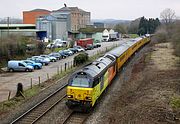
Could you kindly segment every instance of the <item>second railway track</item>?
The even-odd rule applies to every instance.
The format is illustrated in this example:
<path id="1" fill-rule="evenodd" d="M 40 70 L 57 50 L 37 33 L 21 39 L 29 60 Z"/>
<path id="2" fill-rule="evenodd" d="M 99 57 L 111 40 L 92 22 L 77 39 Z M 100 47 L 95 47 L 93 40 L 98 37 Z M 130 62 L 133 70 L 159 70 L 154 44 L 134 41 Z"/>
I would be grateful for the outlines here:
<path id="1" fill-rule="evenodd" d="M 10 123 L 13 124 L 32 124 L 36 122 L 38 120 L 44 115 L 52 108 L 66 97 L 65 93 L 64 92 L 66 91 L 63 91 L 67 85 L 67 84 L 61 87 L 57 90 L 44 99 L 33 107 L 19 117 Z"/>
<path id="2" fill-rule="evenodd" d="M 80 113 L 71 111 L 73 112 L 69 113 L 69 114 L 62 124 L 83 124 L 85 122 L 89 115 L 88 113 Z"/>

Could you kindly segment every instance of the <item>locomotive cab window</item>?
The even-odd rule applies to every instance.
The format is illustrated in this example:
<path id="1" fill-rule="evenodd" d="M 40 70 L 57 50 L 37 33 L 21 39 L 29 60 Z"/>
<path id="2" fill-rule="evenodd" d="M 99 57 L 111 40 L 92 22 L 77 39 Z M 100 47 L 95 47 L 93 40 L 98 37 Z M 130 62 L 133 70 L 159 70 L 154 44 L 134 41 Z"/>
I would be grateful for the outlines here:
<path id="1" fill-rule="evenodd" d="M 78 87 L 83 87 L 87 88 L 92 87 L 90 82 L 91 82 L 87 75 L 76 75 L 76 76 L 71 79 L 73 80 L 71 80 L 69 85 L 71 86 Z"/>

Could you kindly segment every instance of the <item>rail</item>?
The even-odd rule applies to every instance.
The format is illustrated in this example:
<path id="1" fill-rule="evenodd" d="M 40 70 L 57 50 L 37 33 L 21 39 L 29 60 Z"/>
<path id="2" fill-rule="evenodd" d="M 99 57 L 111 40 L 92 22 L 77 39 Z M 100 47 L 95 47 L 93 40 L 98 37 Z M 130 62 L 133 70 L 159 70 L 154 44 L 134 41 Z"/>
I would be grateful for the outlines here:
<path id="1" fill-rule="evenodd" d="M 45 114 L 61 101 L 67 96 L 63 94 L 59 99 L 59 95 L 60 97 L 59 93 L 62 93 L 59 91 L 62 91 L 67 85 L 66 83 L 65 85 L 57 89 L 56 91 L 49 95 L 37 104 L 24 113 L 16 119 L 15 120 L 11 122 L 11 124 L 15 124 L 21 122 L 25 123 L 32 124 L 36 122 L 38 120 Z"/>

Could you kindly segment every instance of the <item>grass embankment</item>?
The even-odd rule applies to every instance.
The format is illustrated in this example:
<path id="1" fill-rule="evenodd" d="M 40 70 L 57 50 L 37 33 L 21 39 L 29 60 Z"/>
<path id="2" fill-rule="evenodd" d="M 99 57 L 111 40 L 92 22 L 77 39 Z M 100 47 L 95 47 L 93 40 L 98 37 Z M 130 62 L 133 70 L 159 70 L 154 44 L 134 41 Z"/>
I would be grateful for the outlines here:
<path id="1" fill-rule="evenodd" d="M 176 97 L 172 98 L 172 99 L 170 103 L 172 107 L 176 109 L 179 108 L 180 108 L 180 97 Z"/>
<path id="2" fill-rule="evenodd" d="M 140 36 L 137 34 L 129 34 L 130 38 L 136 38 Z"/>

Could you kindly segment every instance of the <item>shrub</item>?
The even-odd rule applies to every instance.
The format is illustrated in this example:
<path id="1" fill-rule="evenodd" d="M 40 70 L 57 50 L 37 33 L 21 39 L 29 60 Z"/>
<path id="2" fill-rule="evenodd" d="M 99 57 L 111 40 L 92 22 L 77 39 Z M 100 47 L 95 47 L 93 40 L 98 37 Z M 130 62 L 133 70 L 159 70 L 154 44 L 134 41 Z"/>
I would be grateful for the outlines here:
<path id="1" fill-rule="evenodd" d="M 88 58 L 89 58 L 87 53 L 80 53 L 80 54 L 74 57 L 74 65 L 78 65 L 82 64 L 88 60 Z"/>

